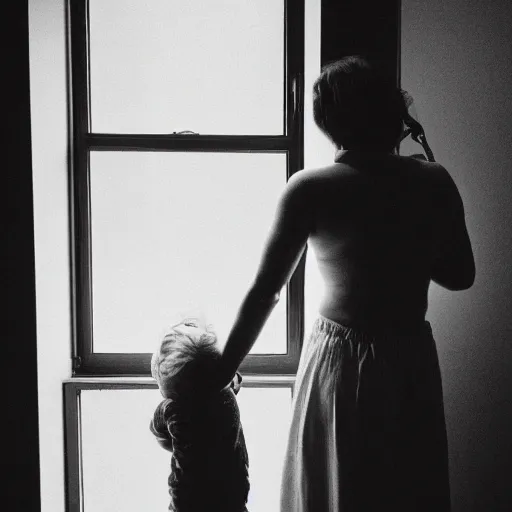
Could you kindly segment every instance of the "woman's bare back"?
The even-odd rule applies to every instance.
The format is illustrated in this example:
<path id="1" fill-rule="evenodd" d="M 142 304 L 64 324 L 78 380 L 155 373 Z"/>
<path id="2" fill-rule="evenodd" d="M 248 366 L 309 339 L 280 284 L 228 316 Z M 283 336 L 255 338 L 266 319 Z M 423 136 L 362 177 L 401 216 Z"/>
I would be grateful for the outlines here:
<path id="1" fill-rule="evenodd" d="M 339 162 L 324 168 L 300 171 L 290 178 L 278 204 L 274 221 L 269 232 L 255 278 L 243 302 L 222 354 L 221 382 L 228 382 L 251 347 L 301 258 L 308 242 L 314 249 L 325 284 L 326 293 L 319 310 L 322 315 L 336 322 L 365 330 L 408 331 L 424 323 L 429 283 L 433 280 L 451 290 L 467 289 L 473 284 L 475 272 L 472 250 L 466 228 L 462 202 L 456 186 L 446 170 L 441 165 L 389 154 L 358 154 L 346 151 Z"/>
<path id="2" fill-rule="evenodd" d="M 357 326 L 369 330 L 407 330 L 423 324 L 427 307 L 427 297 L 430 280 L 435 277 L 436 262 L 445 247 L 447 220 L 454 215 L 454 205 L 458 196 L 452 193 L 446 171 L 439 165 L 389 154 L 357 155 L 347 152 L 333 165 L 307 172 L 314 220 L 309 242 L 315 253 L 320 271 L 325 283 L 325 295 L 319 310 L 322 315 L 345 325 Z M 455 231 L 465 230 L 465 224 L 455 226 Z"/>

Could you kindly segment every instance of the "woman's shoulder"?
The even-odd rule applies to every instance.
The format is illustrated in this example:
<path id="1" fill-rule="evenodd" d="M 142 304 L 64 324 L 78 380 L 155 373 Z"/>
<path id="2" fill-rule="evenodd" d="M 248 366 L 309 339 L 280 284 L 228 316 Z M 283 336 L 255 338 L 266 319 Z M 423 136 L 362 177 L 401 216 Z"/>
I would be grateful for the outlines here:
<path id="1" fill-rule="evenodd" d="M 437 162 L 431 162 L 410 157 L 401 156 L 397 157 L 402 164 L 402 168 L 406 174 L 418 178 L 422 183 L 429 184 L 435 188 L 433 189 L 443 193 L 453 194 L 457 191 L 457 187 L 449 171 L 441 164 Z"/>
<path id="2" fill-rule="evenodd" d="M 305 188 L 310 188 L 318 184 L 328 182 L 333 179 L 341 179 L 350 176 L 351 170 L 349 165 L 338 163 L 335 163 L 321 167 L 306 168 L 295 173 L 290 179 L 293 183 L 294 186 Z"/>
<path id="3" fill-rule="evenodd" d="M 371 176 L 383 178 L 393 176 L 397 177 L 401 175 L 410 179 L 416 179 L 420 182 L 425 183 L 429 182 L 433 185 L 453 186 L 453 180 L 444 166 L 436 162 L 430 162 L 406 156 L 394 155 L 385 161 L 357 164 L 341 162 L 337 162 L 324 166 L 304 169 L 293 174 L 289 181 L 289 188 L 300 189 L 310 192 L 312 188 L 325 187 L 330 187 L 336 184 L 347 186 L 351 183 L 357 183 L 362 179 L 364 180 Z"/>
<path id="4" fill-rule="evenodd" d="M 392 160 L 397 163 L 397 167 L 413 172 L 424 173 L 431 176 L 437 176 L 441 174 L 447 174 L 447 171 L 444 166 L 437 162 L 430 162 L 425 159 L 414 156 L 393 155 Z"/>

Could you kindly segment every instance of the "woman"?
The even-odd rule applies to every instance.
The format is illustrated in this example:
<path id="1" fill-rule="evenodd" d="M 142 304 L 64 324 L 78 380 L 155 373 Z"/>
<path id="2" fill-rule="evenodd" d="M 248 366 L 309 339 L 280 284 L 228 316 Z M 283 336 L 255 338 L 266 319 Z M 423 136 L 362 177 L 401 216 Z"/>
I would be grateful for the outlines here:
<path id="1" fill-rule="evenodd" d="M 388 82 L 362 58 L 348 57 L 326 67 L 314 85 L 314 120 L 337 148 L 335 163 L 319 169 L 300 171 L 291 177 L 282 196 L 254 283 L 245 297 L 221 357 L 221 382 L 227 384 L 252 346 L 308 243 L 312 246 L 325 284 L 325 294 L 311 335 L 301 356 L 294 393 L 293 414 L 282 481 L 281 506 L 282 512 L 365 511 L 450 511 L 446 431 L 440 373 L 435 344 L 426 318 L 428 285 L 432 280 L 451 290 L 464 290 L 473 284 L 475 272 L 472 250 L 466 228 L 462 201 L 453 180 L 441 165 L 394 154 L 402 132 L 406 106 L 400 90 Z"/>

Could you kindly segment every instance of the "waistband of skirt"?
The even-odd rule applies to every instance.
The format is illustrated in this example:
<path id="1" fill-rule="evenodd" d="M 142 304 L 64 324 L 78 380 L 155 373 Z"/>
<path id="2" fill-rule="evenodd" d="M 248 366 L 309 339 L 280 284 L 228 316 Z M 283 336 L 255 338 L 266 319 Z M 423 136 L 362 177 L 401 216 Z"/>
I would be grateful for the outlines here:
<path id="1" fill-rule="evenodd" d="M 432 337 L 432 330 L 430 322 L 426 321 L 414 328 L 403 331 L 395 332 L 388 329 L 364 329 L 357 327 L 344 325 L 318 314 L 313 327 L 313 333 L 317 332 L 321 332 L 357 342 L 380 343 L 385 343 L 386 340 L 391 341 L 408 340 L 416 338 Z"/>

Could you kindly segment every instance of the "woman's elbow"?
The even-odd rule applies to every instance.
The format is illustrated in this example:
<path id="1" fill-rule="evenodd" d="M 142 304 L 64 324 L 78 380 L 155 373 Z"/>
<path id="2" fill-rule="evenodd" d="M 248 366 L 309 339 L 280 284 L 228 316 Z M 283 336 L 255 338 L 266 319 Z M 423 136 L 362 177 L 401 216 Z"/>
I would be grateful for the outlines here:
<path id="1" fill-rule="evenodd" d="M 476 272 L 473 264 L 471 267 L 463 269 L 459 268 L 449 272 L 437 272 L 431 277 L 435 282 L 447 289 L 451 291 L 463 291 L 472 287 L 475 280 Z"/>
<path id="2" fill-rule="evenodd" d="M 269 303 L 275 305 L 280 301 L 281 290 L 277 290 L 272 287 L 264 286 L 256 282 L 249 290 L 249 296 L 253 297 L 256 301 L 261 302 Z"/>
<path id="3" fill-rule="evenodd" d="M 466 290 L 472 287 L 475 281 L 476 276 L 476 272 L 475 263 L 472 255 L 471 258 L 468 262 L 464 270 L 463 274 L 463 278 L 461 284 L 461 290 Z"/>
<path id="4" fill-rule="evenodd" d="M 467 290 L 473 286 L 474 282 L 475 279 L 473 275 L 473 278 L 467 277 L 463 279 L 461 279 L 457 281 L 453 281 L 452 283 L 444 284 L 444 287 L 451 291 L 462 291 Z"/>

